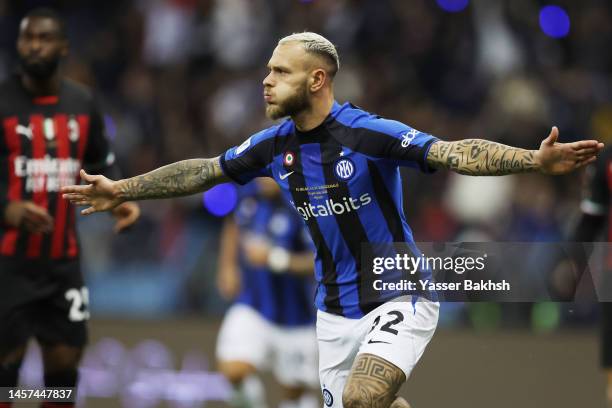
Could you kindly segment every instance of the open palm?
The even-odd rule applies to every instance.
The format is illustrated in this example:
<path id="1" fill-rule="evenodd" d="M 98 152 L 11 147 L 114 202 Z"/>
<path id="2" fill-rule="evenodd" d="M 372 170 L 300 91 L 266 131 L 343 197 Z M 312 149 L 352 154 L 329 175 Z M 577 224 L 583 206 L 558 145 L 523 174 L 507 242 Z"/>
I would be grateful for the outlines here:
<path id="1" fill-rule="evenodd" d="M 77 185 L 67 186 L 62 188 L 63 197 L 69 200 L 74 204 L 82 206 L 90 206 L 80 212 L 84 215 L 88 215 L 97 212 L 108 211 L 113 209 L 124 201 L 116 196 L 115 182 L 101 175 L 88 175 L 85 170 L 81 170 L 80 175 L 83 180 L 90 184 L 82 185 Z"/>
<path id="2" fill-rule="evenodd" d="M 540 171 L 546 174 L 556 175 L 565 174 L 592 162 L 596 159 L 597 153 L 603 149 L 604 145 L 594 140 L 585 140 L 569 143 L 557 143 L 559 132 L 557 127 L 553 127 L 550 134 L 541 144 L 540 148 L 536 153 L 536 159 L 540 164 Z"/>

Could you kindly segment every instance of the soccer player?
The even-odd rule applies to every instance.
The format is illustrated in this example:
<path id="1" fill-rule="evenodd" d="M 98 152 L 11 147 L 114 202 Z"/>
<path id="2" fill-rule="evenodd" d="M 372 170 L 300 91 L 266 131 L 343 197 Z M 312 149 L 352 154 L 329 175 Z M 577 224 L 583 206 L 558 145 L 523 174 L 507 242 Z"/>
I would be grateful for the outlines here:
<path id="1" fill-rule="evenodd" d="M 594 165 L 587 167 L 588 182 L 584 197 L 581 203 L 581 216 L 572 233 L 571 241 L 578 242 L 585 242 L 594 241 L 606 229 L 606 234 L 603 238 L 608 241 L 612 241 L 612 232 L 610 212 L 612 204 L 610 191 L 612 187 L 612 148 L 606 148 L 599 157 Z M 612 303 L 605 301 L 601 303 L 602 310 L 601 327 L 601 363 L 606 372 L 607 389 L 606 396 L 608 407 L 612 407 Z M 612 254 L 607 254 L 602 283 L 605 297 L 609 296 L 609 290 L 612 286 L 610 274 L 612 270 Z M 581 265 L 579 269 L 584 269 L 586 265 Z"/>
<path id="2" fill-rule="evenodd" d="M 316 341 L 314 326 L 315 316 L 312 300 L 314 289 L 312 278 L 314 259 L 312 242 L 301 218 L 282 201 L 280 190 L 274 181 L 268 178 L 258 178 L 254 184 L 255 191 L 244 191 L 233 217 L 226 220 L 222 233 L 218 277 L 218 286 L 222 296 L 237 301 L 229 309 L 223 321 L 217 343 L 217 356 L 219 369 L 234 386 L 236 391 L 232 403 L 234 407 L 266 407 L 263 387 L 253 374 L 271 368 L 284 398 L 279 408 L 303 408 L 319 406 L 319 400 L 311 394 L 318 384 Z"/>
<path id="3" fill-rule="evenodd" d="M 25 15 L 20 25 L 17 46 L 20 63 L 19 72 L 0 86 L 0 279 L 0 386 L 13 387 L 17 386 L 18 372 L 28 339 L 34 336 L 41 346 L 44 366 L 44 382 L 47 387 L 74 387 L 77 383 L 77 368 L 87 336 L 86 323 L 89 317 L 87 289 L 84 284 L 79 265 L 79 249 L 76 235 L 74 207 L 59 194 L 61 186 L 73 184 L 78 180 L 78 170 L 83 167 L 99 172 L 111 167 L 113 160 L 103 127 L 103 119 L 87 89 L 61 77 L 58 63 L 69 51 L 62 18 L 51 9 L 36 9 Z M 139 216 L 138 205 L 123 203 L 112 211 L 117 220 L 116 231 L 131 225 Z M 0 407 L 9 407 L 7 403 L 0 403 Z"/>
<path id="4" fill-rule="evenodd" d="M 64 188 L 65 197 L 77 204 L 88 206 L 82 214 L 111 210 L 125 201 L 173 197 L 197 193 L 229 179 L 243 184 L 255 177 L 272 177 L 280 186 L 284 196 L 305 220 L 316 248 L 315 275 L 318 285 L 316 297 L 320 379 L 325 404 L 329 407 L 408 407 L 408 403 L 396 393 L 409 376 L 431 338 L 437 325 L 439 305 L 432 294 L 424 293 L 405 302 L 380 301 L 367 283 L 373 270 L 362 264 L 362 244 L 404 242 L 414 249 L 414 241 L 403 212 L 399 166 L 415 167 L 425 172 L 446 169 L 469 175 L 500 175 L 529 172 L 564 174 L 593 161 L 604 145 L 595 141 L 557 143 L 558 130 L 555 126 L 537 150 L 527 150 L 478 139 L 446 142 L 396 121 L 386 120 L 347 103 L 341 105 L 334 100 L 333 80 L 340 66 L 336 48 L 325 38 L 315 33 L 299 33 L 280 39 L 268 63 L 269 73 L 262 82 L 267 115 L 272 119 L 289 118 L 248 138 L 244 143 L 215 158 L 179 161 L 140 176 L 116 181 L 81 171 L 82 177 L 89 185 Z"/>

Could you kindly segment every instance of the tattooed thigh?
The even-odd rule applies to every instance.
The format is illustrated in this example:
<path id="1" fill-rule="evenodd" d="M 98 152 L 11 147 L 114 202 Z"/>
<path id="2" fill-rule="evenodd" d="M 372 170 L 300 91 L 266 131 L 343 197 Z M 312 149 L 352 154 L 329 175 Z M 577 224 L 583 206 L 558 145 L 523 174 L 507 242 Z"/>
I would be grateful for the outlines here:
<path id="1" fill-rule="evenodd" d="M 342 399 L 344 408 L 388 408 L 396 398 L 396 394 L 401 386 L 406 380 L 405 375 L 401 369 L 384 359 L 371 354 L 359 354 L 353 365 L 343 392 Z"/>

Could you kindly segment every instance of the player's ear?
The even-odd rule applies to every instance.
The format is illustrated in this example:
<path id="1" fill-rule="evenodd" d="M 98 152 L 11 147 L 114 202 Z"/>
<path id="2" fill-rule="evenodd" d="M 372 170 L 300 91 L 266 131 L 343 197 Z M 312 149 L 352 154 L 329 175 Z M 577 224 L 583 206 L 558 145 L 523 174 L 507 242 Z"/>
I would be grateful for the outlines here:
<path id="1" fill-rule="evenodd" d="M 319 90 L 324 86 L 327 76 L 325 70 L 321 69 L 317 69 L 312 72 L 310 79 L 310 90 L 311 92 L 315 92 Z"/>

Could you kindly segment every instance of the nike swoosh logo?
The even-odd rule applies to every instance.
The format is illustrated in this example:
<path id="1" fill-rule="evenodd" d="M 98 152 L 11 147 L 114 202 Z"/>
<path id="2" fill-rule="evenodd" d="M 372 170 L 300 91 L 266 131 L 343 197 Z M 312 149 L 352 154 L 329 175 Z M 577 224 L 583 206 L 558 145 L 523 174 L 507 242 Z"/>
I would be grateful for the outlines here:
<path id="1" fill-rule="evenodd" d="M 382 341 L 378 341 L 370 339 L 368 342 L 368 344 L 374 344 L 379 343 L 390 344 L 390 342 Z"/>
<path id="2" fill-rule="evenodd" d="M 284 180 L 292 174 L 295 172 L 293 171 L 283 174 L 279 174 L 280 179 L 283 180 Z"/>

